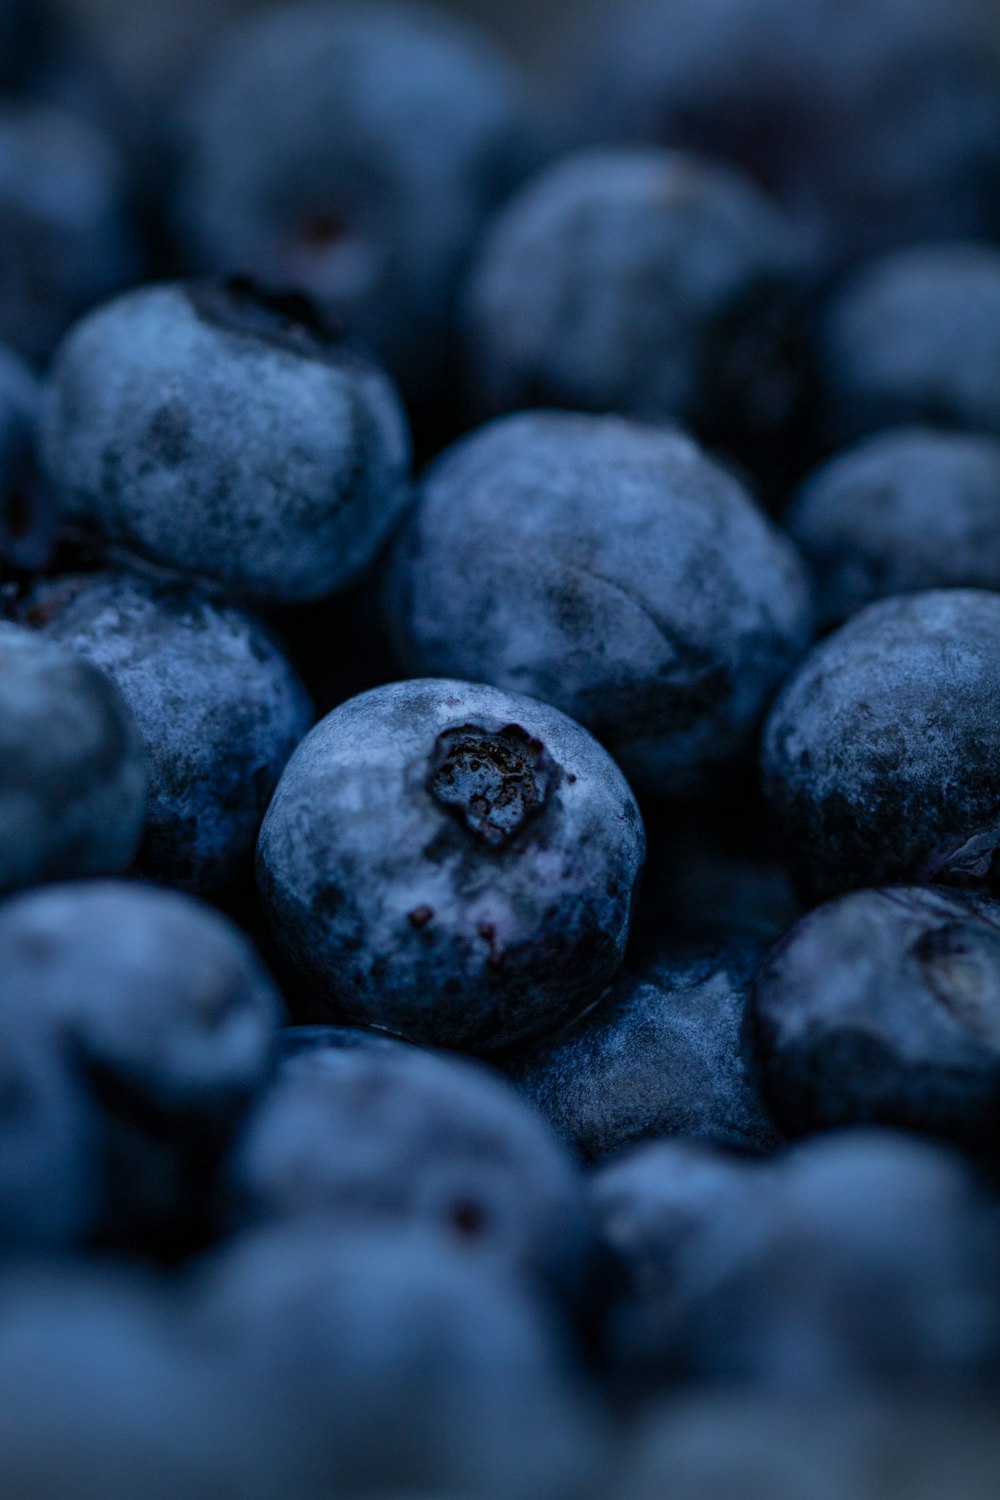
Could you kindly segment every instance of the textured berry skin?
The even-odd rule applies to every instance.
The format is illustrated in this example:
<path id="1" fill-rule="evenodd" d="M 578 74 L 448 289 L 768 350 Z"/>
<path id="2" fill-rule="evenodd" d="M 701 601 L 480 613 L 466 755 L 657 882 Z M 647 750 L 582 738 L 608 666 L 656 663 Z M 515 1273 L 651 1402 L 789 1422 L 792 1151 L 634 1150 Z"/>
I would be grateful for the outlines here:
<path id="1" fill-rule="evenodd" d="M 39 638 L 15 625 L 0 622 L 0 894 L 47 880 L 121 873 L 129 866 L 137 846 L 145 809 L 146 784 L 140 735 L 121 693 L 103 674 L 62 646 Z"/>
<path id="2" fill-rule="evenodd" d="M 909 423 L 1000 434 L 1000 250 L 987 244 L 960 243 L 909 248 L 860 268 L 828 309 L 822 333 L 820 355 L 824 416 L 830 440 L 844 443 L 877 430 Z"/>
<path id="3" fill-rule="evenodd" d="M 578 1293 L 593 1240 L 584 1180 L 559 1142 L 517 1093 L 482 1067 L 383 1039 L 381 1047 L 315 1049 L 285 1058 L 277 1079 L 260 1101 L 236 1150 L 231 1175 L 233 1195 L 247 1217 L 268 1220 L 328 1214 L 340 1223 L 430 1227 L 498 1267 L 501 1274 L 518 1274 L 564 1300 Z"/>
<path id="4" fill-rule="evenodd" d="M 769 387 L 767 341 L 795 264 L 795 246 L 781 214 L 753 184 L 734 171 L 677 152 L 625 150 L 583 153 L 560 160 L 522 190 L 498 217 L 487 236 L 471 277 L 466 300 L 469 360 L 488 410 L 505 411 L 537 406 L 622 414 L 647 420 L 678 419 L 701 427 L 719 427 L 721 404 L 728 424 L 777 422 L 795 391 L 778 370 Z M 752 380 L 740 363 L 752 352 Z"/>
<path id="5" fill-rule="evenodd" d="M 89 123 L 44 104 L 7 100 L 0 111 L 0 218 L 5 226 L 0 257 L 0 337 L 33 363 L 46 361 L 69 325 L 92 304 L 114 293 L 136 273 L 136 258 L 123 202 L 123 171 L 112 147 Z"/>
<path id="6" fill-rule="evenodd" d="M 599 1411 L 582 1389 L 559 1330 L 516 1282 L 429 1232 L 363 1232 L 327 1221 L 276 1226 L 231 1240 L 192 1284 L 196 1333 L 222 1359 L 233 1390 L 255 1405 L 269 1432 L 285 1436 L 290 1461 L 311 1483 L 287 1486 L 288 1495 L 440 1493 L 449 1496 L 486 1493 L 492 1500 L 571 1500 L 603 1473 L 605 1430 Z"/>
<path id="7" fill-rule="evenodd" d="M 601 139 L 649 141 L 686 148 L 739 164 L 775 195 L 798 220 L 826 263 L 833 265 L 919 238 L 989 233 L 995 228 L 1000 106 L 993 39 L 981 9 L 960 0 L 865 0 L 634 0 L 626 6 L 609 3 L 580 101 L 586 106 L 581 128 Z"/>
<path id="8" fill-rule="evenodd" d="M 271 295 L 239 281 L 162 284 L 139 289 L 93 311 L 70 332 L 54 362 L 42 414 L 41 442 L 44 466 L 66 519 L 98 530 L 107 539 L 166 567 L 218 581 L 234 593 L 276 603 L 316 599 L 344 585 L 370 562 L 408 499 L 409 434 L 397 394 L 380 370 L 326 327 L 306 300 L 295 295 Z"/>
<path id="9" fill-rule="evenodd" d="M 25 618 L 102 669 L 116 684 L 132 710 L 142 736 L 149 779 L 149 805 L 139 865 L 154 878 L 201 894 L 218 895 L 247 875 L 262 816 L 287 758 L 310 726 L 313 711 L 293 668 L 261 625 L 240 610 L 209 601 L 189 587 L 160 583 L 129 573 L 99 573 L 39 584 L 30 597 Z"/>
<path id="10" fill-rule="evenodd" d="M 621 961 L 646 841 L 638 808 L 617 766 L 584 730 L 547 705 L 481 685 L 418 679 L 373 690 L 336 709 L 312 731 L 289 762 L 264 822 L 258 847 L 258 878 L 264 906 L 280 949 L 312 983 L 332 1017 L 386 1027 L 415 1040 L 474 1050 L 495 1048 L 555 1028 L 596 995 Z"/>
<path id="11" fill-rule="evenodd" d="M 1000 1371 L 1000 1260 L 996 1250 L 997 1206 L 961 1160 L 940 1147 L 888 1131 L 852 1131 L 822 1136 L 770 1164 L 725 1164 L 693 1171 L 689 1151 L 663 1143 L 645 1147 L 601 1173 L 594 1184 L 610 1241 L 619 1258 L 624 1281 L 608 1327 L 612 1357 L 625 1377 L 642 1385 L 678 1378 L 795 1395 L 881 1391 L 967 1392 L 994 1386 Z"/>
<path id="12" fill-rule="evenodd" d="M 271 1073 L 281 1006 L 279 996 L 245 937 L 220 914 L 178 893 L 122 882 L 81 882 L 23 894 L 0 905 L 0 1011 L 28 1017 L 48 1034 L 50 1048 L 67 1046 L 79 1079 L 100 1119 L 106 1196 L 101 1229 L 112 1235 L 148 1221 L 173 1228 L 218 1161 L 253 1095 Z"/>
<path id="13" fill-rule="evenodd" d="M 641 792 L 664 793 L 685 788 L 706 769 L 745 748 L 771 690 L 807 647 L 811 617 L 805 571 L 794 550 L 755 507 L 739 483 L 679 433 L 605 417 L 533 412 L 495 421 L 455 445 L 431 470 L 397 546 L 388 591 L 388 607 L 400 655 L 414 671 L 482 680 L 553 703 L 592 730 Z"/>
<path id="14" fill-rule="evenodd" d="M 537 156 L 523 82 L 485 38 L 453 19 L 418 6 L 310 3 L 275 7 L 230 33 L 194 88 L 182 124 L 182 160 L 175 216 L 181 241 L 195 266 L 215 273 L 249 272 L 273 283 L 301 287 L 378 351 L 412 396 L 424 396 L 438 384 L 457 283 L 482 222 Z"/>
<path id="15" fill-rule="evenodd" d="M 780 693 L 766 725 L 762 756 L 764 789 L 803 892 L 814 899 L 865 885 L 939 882 L 990 889 L 994 851 L 1000 841 L 1000 595 L 976 590 L 941 590 L 903 596 L 870 605 L 814 650 Z"/>
<path id="16" fill-rule="evenodd" d="M 786 518 L 787 528 L 817 577 L 817 609 L 821 625 L 836 625 L 866 605 L 886 596 L 933 588 L 974 587 L 1000 590 L 1000 442 L 986 436 L 942 433 L 928 429 L 896 429 L 864 441 L 823 465 L 804 482 Z"/>
<path id="17" fill-rule="evenodd" d="M 979 1153 L 995 1153 L 1000 1123 L 1000 903 L 966 893 L 915 887 L 849 893 L 811 912 L 776 946 L 757 976 L 751 1012 L 761 1086 L 777 1117 L 792 1134 L 852 1124 L 882 1123 L 938 1134 Z"/>
<path id="18" fill-rule="evenodd" d="M 672 1136 L 712 1142 L 754 1152 L 770 1150 L 779 1140 L 751 1081 L 742 1030 L 750 985 L 762 949 L 748 942 L 725 949 L 668 953 L 640 968 L 620 972 L 607 995 L 573 1026 L 505 1059 L 505 1069 L 556 1130 L 589 1161 L 598 1161 L 635 1142 L 649 1137 Z"/>

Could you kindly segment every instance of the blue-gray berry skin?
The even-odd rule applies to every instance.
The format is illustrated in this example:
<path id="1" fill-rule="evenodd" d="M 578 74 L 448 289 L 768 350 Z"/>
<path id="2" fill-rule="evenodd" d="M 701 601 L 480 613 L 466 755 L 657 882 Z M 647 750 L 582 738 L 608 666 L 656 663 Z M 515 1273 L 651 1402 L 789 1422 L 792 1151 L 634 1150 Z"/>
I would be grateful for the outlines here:
<path id="1" fill-rule="evenodd" d="M 996 224 L 995 184 L 1000 157 L 1000 87 L 988 12 L 963 0 L 741 0 L 608 0 L 581 87 L 581 129 L 589 139 L 657 142 L 736 163 L 772 192 L 809 236 L 826 263 L 835 266 L 881 249 L 930 237 L 993 234 Z"/>
<path id="2" fill-rule="evenodd" d="M 865 885 L 938 882 L 991 889 L 993 857 L 1000 842 L 1000 594 L 976 590 L 939 590 L 902 596 L 870 605 L 812 651 L 779 695 L 766 725 L 762 751 L 763 787 L 803 893 L 814 900 Z"/>
<path id="3" fill-rule="evenodd" d="M 810 636 L 810 602 L 805 570 L 793 548 L 757 509 L 741 485 L 682 434 L 612 418 L 561 413 L 527 413 L 495 421 L 455 445 L 430 471 L 396 548 L 386 600 L 398 649 L 410 670 L 485 681 L 553 703 L 586 726 L 608 747 L 639 791 L 660 794 L 686 789 L 708 769 L 745 749 L 774 686 L 806 649 Z"/>
<path id="4" fill-rule="evenodd" d="M 561 1143 L 513 1088 L 480 1065 L 384 1040 L 382 1047 L 316 1048 L 285 1058 L 274 1084 L 262 1095 L 235 1150 L 230 1179 L 234 1201 L 244 1218 L 265 1220 L 329 1215 L 341 1223 L 430 1227 L 506 1273 L 518 1275 L 566 1301 L 578 1294 L 594 1243 L 584 1178 Z"/>
<path id="5" fill-rule="evenodd" d="M 896 429 L 863 441 L 820 467 L 802 485 L 787 516 L 785 524 L 817 578 L 817 611 L 821 625 L 834 626 L 872 601 L 895 594 L 934 588 L 969 587 L 1000 589 L 1000 442 L 990 436 L 945 433 L 925 428 Z"/>
<path id="6" fill-rule="evenodd" d="M 864 266 L 846 284 L 828 310 L 820 342 L 820 364 L 823 387 L 823 418 L 829 439 L 840 444 L 883 429 L 908 423 L 1000 434 L 1000 250 L 991 245 L 969 242 L 908 248 Z"/>
<path id="7" fill-rule="evenodd" d="M 1000 903 L 971 894 L 917 886 L 852 892 L 807 914 L 776 946 L 756 976 L 751 1014 L 753 1041 L 762 1089 L 776 1116 L 792 1135 L 844 1125 L 879 1123 L 940 1135 L 979 1154 L 994 1155 L 1000 1132 Z"/>
<path id="8" fill-rule="evenodd" d="M 62 1046 L 55 1044 L 47 1027 L 36 1019 L 29 1007 L 14 1007 L 3 992 L 4 980 L 0 976 L 0 1001 L 3 1013 L 0 1023 L 0 1246 L 6 1252 L 81 1244 L 99 1224 L 103 1197 L 103 1182 L 99 1149 L 99 1118 Z"/>
<path id="9" fill-rule="evenodd" d="M 409 433 L 399 400 L 387 376 L 325 325 L 304 297 L 264 293 L 248 282 L 158 284 L 138 289 L 97 309 L 73 328 L 59 350 L 48 382 L 41 421 L 42 461 L 66 519 L 101 532 L 108 540 L 171 569 L 217 581 L 234 593 L 272 602 L 300 602 L 325 596 L 348 582 L 372 560 L 408 499 Z"/>
<path id="10" fill-rule="evenodd" d="M 441 374 L 457 285 L 482 223 L 536 158 L 535 128 L 524 84 L 513 67 L 473 27 L 424 7 L 347 2 L 277 6 L 224 35 L 217 56 L 196 80 L 182 120 L 175 220 L 182 248 L 195 267 L 224 274 L 249 272 L 273 283 L 301 287 L 376 350 L 411 395 L 420 399 L 435 389 Z"/>
<path id="11" fill-rule="evenodd" d="M 1000 1369 L 1000 1273 L 996 1203 L 957 1155 L 899 1132 L 870 1130 L 824 1135 L 767 1164 L 724 1163 L 694 1172 L 682 1148 L 656 1143 L 607 1168 L 594 1183 L 598 1203 L 621 1269 L 620 1295 L 608 1321 L 611 1359 L 626 1380 L 645 1386 L 683 1379 L 794 1395 L 883 1391 L 966 1392 L 995 1387 Z"/>
<path id="12" fill-rule="evenodd" d="M 116 684 L 131 708 L 143 740 L 149 780 L 149 805 L 140 857 L 141 868 L 160 881 L 202 894 L 219 895 L 246 876 L 263 813 L 288 757 L 311 725 L 312 709 L 291 664 L 258 621 L 235 608 L 211 601 L 187 586 L 154 581 L 131 573 L 96 573 L 39 584 L 30 596 L 25 618 L 96 665 Z"/>
<path id="13" fill-rule="evenodd" d="M 0 337 L 33 363 L 45 362 L 70 324 L 91 306 L 116 292 L 136 275 L 136 257 L 125 209 L 123 172 L 112 145 L 86 121 L 42 103 L 7 100 L 0 109 L 0 217 L 4 229 L 0 260 Z"/>
<path id="14" fill-rule="evenodd" d="M 598 1161 L 646 1137 L 676 1136 L 712 1142 L 752 1152 L 765 1152 L 777 1145 L 778 1134 L 758 1096 L 742 1031 L 752 977 L 761 955 L 761 947 L 748 941 L 725 949 L 667 953 L 651 963 L 620 972 L 607 995 L 580 1020 L 556 1036 L 522 1049 L 504 1060 L 505 1070 L 565 1140 L 589 1161 Z"/>
<path id="15" fill-rule="evenodd" d="M 244 935 L 222 915 L 183 895 L 132 882 L 81 882 L 25 893 L 0 905 L 0 1012 L 28 1017 L 48 1034 L 50 1047 L 67 1047 L 79 1081 L 99 1119 L 105 1190 L 101 1230 L 110 1236 L 155 1225 L 163 1233 L 176 1231 L 220 1161 L 254 1094 L 269 1076 L 276 1052 L 281 1003 L 276 990 Z"/>
<path id="16" fill-rule="evenodd" d="M 279 1034 L 279 1046 L 282 1059 L 288 1062 L 301 1056 L 314 1053 L 341 1052 L 357 1050 L 374 1051 L 392 1051 L 399 1047 L 408 1045 L 400 1040 L 375 1030 L 358 1027 L 317 1024 L 303 1024 L 284 1027 Z"/>
<path id="17" fill-rule="evenodd" d="M 573 1367 L 563 1328 L 513 1279 L 428 1231 L 367 1231 L 327 1220 L 272 1226 L 235 1238 L 196 1270 L 190 1286 L 194 1338 L 221 1363 L 231 1386 L 273 1433 L 285 1435 L 293 1468 L 312 1482 L 288 1487 L 288 1495 L 440 1493 L 486 1495 L 492 1500 L 572 1500 L 603 1474 L 605 1429 L 599 1409 Z"/>
<path id="18" fill-rule="evenodd" d="M 139 838 L 146 806 L 146 779 L 140 735 L 123 695 L 104 674 L 65 647 L 12 624 L 0 623 L 0 894 L 45 881 L 122 873 L 130 866 Z"/>
<path id="19" fill-rule="evenodd" d="M 487 235 L 466 291 L 468 363 L 488 411 L 508 411 L 534 406 L 617 413 L 646 420 L 675 419 L 709 427 L 775 426 L 786 413 L 795 389 L 783 370 L 769 368 L 765 328 L 773 320 L 796 265 L 793 237 L 779 210 L 739 172 L 672 151 L 611 149 L 568 156 L 531 181 L 500 214 Z M 740 358 L 748 347 L 755 349 L 752 377 L 737 391 Z"/>
<path id="20" fill-rule="evenodd" d="M 382 1026 L 414 1040 L 473 1050 L 489 1050 L 555 1029 L 597 994 L 621 962 L 646 841 L 634 798 L 616 765 L 585 730 L 548 705 L 482 685 L 430 679 L 401 682 L 363 694 L 334 711 L 313 730 L 290 760 L 262 826 L 258 850 L 259 888 L 277 944 L 313 986 L 332 1018 Z"/>

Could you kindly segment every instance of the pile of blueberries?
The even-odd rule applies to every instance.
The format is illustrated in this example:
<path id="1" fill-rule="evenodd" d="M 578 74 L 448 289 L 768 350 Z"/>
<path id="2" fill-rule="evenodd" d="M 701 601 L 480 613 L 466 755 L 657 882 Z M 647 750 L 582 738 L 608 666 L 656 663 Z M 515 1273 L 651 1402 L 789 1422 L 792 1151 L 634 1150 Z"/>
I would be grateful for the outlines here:
<path id="1" fill-rule="evenodd" d="M 34 0 L 2 0 L 0 46 L 0 1496 L 18 1500 L 996 1500 L 1000 1485 L 1000 59 L 996 22 L 976 0 L 622 0 L 565 40 L 563 77 L 540 92 L 462 19 L 389 0 L 300 0 L 219 25 L 201 50 L 177 42 L 140 66 Z"/>

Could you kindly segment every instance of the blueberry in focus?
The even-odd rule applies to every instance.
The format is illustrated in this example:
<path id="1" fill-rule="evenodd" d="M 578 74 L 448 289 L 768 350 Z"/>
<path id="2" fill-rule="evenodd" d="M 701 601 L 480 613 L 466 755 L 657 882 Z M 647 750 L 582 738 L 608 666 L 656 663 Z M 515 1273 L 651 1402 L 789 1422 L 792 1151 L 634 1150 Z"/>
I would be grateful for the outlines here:
<path id="1" fill-rule="evenodd" d="M 810 602 L 805 570 L 793 548 L 758 510 L 740 483 L 681 434 L 614 418 L 545 412 L 501 418 L 460 441 L 430 469 L 396 547 L 386 598 L 398 652 L 411 671 L 482 680 L 553 703 L 591 730 L 610 749 L 640 793 L 665 794 L 684 789 L 748 747 L 767 698 L 809 644 Z"/>
<path id="2" fill-rule="evenodd" d="M 663 952 L 656 961 L 620 971 L 607 994 L 575 1024 L 504 1059 L 505 1071 L 562 1136 L 588 1161 L 598 1161 L 635 1142 L 649 1137 L 680 1136 L 688 1140 L 703 1140 L 753 1152 L 771 1150 L 779 1138 L 757 1094 L 742 1033 L 751 981 L 761 954 L 760 944 L 746 942 L 715 950 Z"/>
<path id="3" fill-rule="evenodd" d="M 820 467 L 802 485 L 784 522 L 817 578 L 817 611 L 821 625 L 836 625 L 867 604 L 891 595 L 934 588 L 969 587 L 1000 589 L 1000 442 L 989 436 L 910 428 L 893 430 L 863 441 Z"/>
<path id="4" fill-rule="evenodd" d="M 776 946 L 756 976 L 751 1014 L 760 1085 L 776 1116 L 792 1135 L 849 1124 L 882 1123 L 940 1135 L 979 1153 L 994 1153 L 1000 1129 L 1000 904 L 970 893 L 918 887 L 851 892 L 811 912 Z"/>
<path id="5" fill-rule="evenodd" d="M 971 589 L 927 591 L 871 604 L 813 650 L 784 687 L 768 716 L 761 753 L 764 791 L 802 893 L 813 900 L 863 885 L 934 882 L 990 890 L 994 852 L 1000 842 L 1000 594 Z"/>
<path id="6" fill-rule="evenodd" d="M 741 430 L 775 432 L 792 411 L 798 391 L 797 373 L 787 363 L 797 257 L 794 239 L 780 211 L 757 187 L 734 170 L 679 153 L 638 149 L 582 153 L 563 158 L 529 183 L 501 212 L 487 234 L 466 290 L 468 365 L 488 412 L 515 410 L 533 406 L 616 413 L 646 420 L 679 419 L 697 430 L 736 439 Z"/>
<path id="7" fill-rule="evenodd" d="M 0 622 L 0 894 L 48 880 L 122 873 L 129 867 L 138 843 L 146 804 L 146 778 L 139 732 L 121 693 L 98 669 L 57 643 L 43 640 L 19 626 Z"/>
<path id="8" fill-rule="evenodd" d="M 645 845 L 641 814 L 615 763 L 582 728 L 548 705 L 486 686 L 443 680 L 412 680 L 373 690 L 336 709 L 309 734 L 287 765 L 263 824 L 258 847 L 258 883 L 275 940 L 290 963 L 309 981 L 328 1019 L 381 1026 L 415 1040 L 471 1050 L 493 1049 L 556 1028 L 597 994 L 621 962 Z"/>
<path id="9" fill-rule="evenodd" d="M 163 284 L 139 289 L 93 311 L 71 331 L 55 359 L 43 405 L 42 459 L 65 518 L 163 566 L 218 582 L 232 592 L 268 602 L 302 602 L 332 593 L 370 563 L 408 498 L 409 435 L 394 387 L 373 363 L 347 345 L 300 295 L 270 293 L 239 279 L 225 282 Z"/>
<path id="10" fill-rule="evenodd" d="M 21 615 L 45 634 L 91 661 L 117 685 L 133 712 L 142 739 L 149 782 L 149 802 L 139 860 L 141 870 L 157 879 L 207 896 L 220 897 L 249 877 L 259 825 L 284 764 L 313 721 L 311 706 L 291 664 L 264 628 L 250 616 L 182 585 L 160 582 L 126 572 L 101 572 L 40 582 L 27 596 Z"/>
<path id="11" fill-rule="evenodd" d="M 583 133 L 602 140 L 647 141 L 684 148 L 738 164 L 780 200 L 830 266 L 922 237 L 988 234 L 996 228 L 996 183 L 1000 160 L 1000 70 L 987 12 L 961 0 L 660 0 L 610 5 L 593 41 L 593 59 L 580 86 Z"/>
<path id="12" fill-rule="evenodd" d="M 436 1234 L 416 1231 L 380 1233 L 315 1221 L 270 1227 L 232 1240 L 197 1270 L 190 1291 L 199 1346 L 228 1369 L 230 1385 L 290 1454 L 290 1494 L 473 1494 L 489 1500 L 570 1500 L 603 1472 L 605 1434 L 599 1412 L 575 1370 L 560 1327 L 518 1284 Z"/>
<path id="13" fill-rule="evenodd" d="M 0 338 L 33 363 L 45 363 L 70 324 L 95 303 L 115 293 L 137 274 L 136 254 L 125 210 L 123 171 L 113 146 L 89 123 L 40 102 L 8 99 L 0 108 L 0 218 L 5 229 L 0 244 Z"/>
<path id="14" fill-rule="evenodd" d="M 200 71 L 181 121 L 175 220 L 181 245 L 194 269 L 226 274 L 248 272 L 274 284 L 298 286 L 374 348 L 412 397 L 421 401 L 438 386 L 445 357 L 457 284 L 482 222 L 535 160 L 534 126 L 524 86 L 515 69 L 475 29 L 429 8 L 395 5 L 320 2 L 269 9 L 223 34 L 217 56 Z"/>
<path id="15" fill-rule="evenodd" d="M 625 1278 L 608 1326 L 612 1357 L 625 1379 L 642 1387 L 679 1379 L 801 1397 L 869 1391 L 953 1394 L 993 1390 L 1000 1372 L 1000 1263 L 996 1248 L 997 1204 L 961 1161 L 943 1148 L 888 1131 L 851 1131 L 820 1137 L 770 1164 L 733 1164 L 729 1178 L 717 1178 L 685 1220 L 674 1178 L 678 1165 L 659 1144 L 640 1148 L 634 1158 L 607 1168 L 594 1184 Z"/>
<path id="16" fill-rule="evenodd" d="M 245 937 L 220 914 L 181 894 L 125 882 L 85 882 L 47 887 L 0 903 L 0 1011 L 9 1016 L 27 1016 L 49 1033 L 52 1046 L 65 1046 L 84 1089 L 100 1114 L 107 1200 L 103 1228 L 108 1233 L 176 1223 L 212 1178 L 254 1094 L 268 1078 L 273 1063 L 281 1004 L 276 990 Z"/>
<path id="17" fill-rule="evenodd" d="M 293 1219 L 327 1213 L 339 1223 L 429 1227 L 497 1267 L 570 1302 L 580 1289 L 593 1239 L 583 1177 L 544 1123 L 510 1086 L 480 1066 L 383 1039 L 380 1046 L 328 1047 L 286 1056 L 275 1081 L 260 1099 L 236 1147 L 230 1173 L 231 1192 L 242 1217 L 251 1220 Z"/>
<path id="18" fill-rule="evenodd" d="M 984 243 L 954 243 L 906 248 L 860 268 L 835 297 L 826 314 L 818 351 L 827 436 L 835 443 L 847 442 L 884 428 L 908 424 L 1000 434 L 1000 249 Z"/>

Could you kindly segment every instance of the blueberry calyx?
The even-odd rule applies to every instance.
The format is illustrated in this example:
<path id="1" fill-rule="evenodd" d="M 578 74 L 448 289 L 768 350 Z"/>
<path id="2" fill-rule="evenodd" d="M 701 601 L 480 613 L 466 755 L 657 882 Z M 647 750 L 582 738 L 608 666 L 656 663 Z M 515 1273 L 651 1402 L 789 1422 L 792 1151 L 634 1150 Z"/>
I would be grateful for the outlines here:
<path id="1" fill-rule="evenodd" d="M 437 738 L 427 789 L 440 804 L 455 813 L 471 833 L 494 849 L 505 847 L 527 822 L 542 813 L 559 773 L 542 744 L 513 723 L 495 732 L 470 724 L 446 730 Z"/>
<path id="2" fill-rule="evenodd" d="M 205 321 L 232 333 L 249 337 L 310 359 L 327 359 L 334 350 L 341 351 L 344 335 L 342 326 L 319 307 L 315 301 L 300 291 L 271 288 L 248 276 L 234 276 L 228 278 L 198 282 L 188 287 L 188 295 L 197 315 Z"/>

